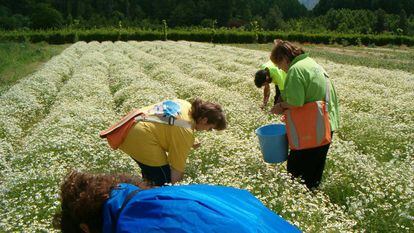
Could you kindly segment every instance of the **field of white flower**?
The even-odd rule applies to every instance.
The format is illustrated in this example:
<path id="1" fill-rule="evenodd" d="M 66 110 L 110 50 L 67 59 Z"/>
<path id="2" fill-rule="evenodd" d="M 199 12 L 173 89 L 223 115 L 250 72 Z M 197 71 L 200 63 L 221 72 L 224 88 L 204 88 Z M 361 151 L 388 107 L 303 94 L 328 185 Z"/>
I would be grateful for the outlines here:
<path id="1" fill-rule="evenodd" d="M 219 133 L 200 133 L 198 137 L 203 146 L 190 154 L 184 183 L 202 183 L 226 185 L 247 189 L 258 197 L 264 204 L 306 232 L 414 232 L 414 75 L 408 72 L 338 64 L 322 59 L 316 59 L 329 73 L 339 94 L 342 127 L 336 134 L 328 157 L 322 185 L 317 192 L 311 193 L 301 184 L 287 175 L 285 164 L 266 164 L 262 159 L 254 129 L 267 123 L 278 122 L 278 118 L 265 115 L 259 108 L 262 92 L 253 85 L 253 75 L 259 65 L 268 59 L 268 53 L 224 46 L 191 42 L 132 42 L 76 43 L 54 58 L 33 74 L 27 77 L 0 96 L 0 232 L 22 231 L 26 232 L 53 231 L 51 224 L 53 214 L 59 206 L 57 199 L 60 181 L 69 168 L 87 171 L 140 173 L 134 161 L 120 152 L 110 150 L 106 143 L 98 137 L 98 132 L 132 109 L 170 98 L 191 99 L 197 97 L 222 104 L 229 119 L 229 129 Z"/>

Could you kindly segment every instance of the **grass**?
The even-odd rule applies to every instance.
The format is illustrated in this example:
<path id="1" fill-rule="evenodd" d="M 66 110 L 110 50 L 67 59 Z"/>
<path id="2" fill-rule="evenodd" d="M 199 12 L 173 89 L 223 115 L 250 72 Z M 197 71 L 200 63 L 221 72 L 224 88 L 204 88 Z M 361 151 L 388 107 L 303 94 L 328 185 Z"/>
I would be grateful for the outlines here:
<path id="1" fill-rule="evenodd" d="M 401 70 L 414 73 L 414 49 L 407 47 L 379 47 L 349 46 L 345 47 L 337 45 L 316 45 L 304 44 L 306 45 L 301 45 L 305 51 L 310 53 L 311 56 L 322 58 L 337 63 L 371 67 L 374 68 L 380 68 L 396 70 Z M 232 46 L 255 50 L 271 51 L 273 44 L 230 44 Z"/>
<path id="2" fill-rule="evenodd" d="M 8 43 L 0 43 L 0 95 L 10 87 L 20 80 L 22 78 L 33 72 L 40 66 L 54 56 L 58 54 L 70 45 L 50 45 L 46 43 L 39 43 L 35 44 L 27 43 L 14 43 L 10 42 Z"/>

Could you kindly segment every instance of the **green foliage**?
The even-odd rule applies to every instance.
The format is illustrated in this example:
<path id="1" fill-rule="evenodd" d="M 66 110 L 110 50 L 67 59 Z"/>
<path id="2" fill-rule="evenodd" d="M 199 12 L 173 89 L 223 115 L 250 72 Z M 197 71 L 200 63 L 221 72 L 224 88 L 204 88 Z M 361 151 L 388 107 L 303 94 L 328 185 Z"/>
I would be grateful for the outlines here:
<path id="1" fill-rule="evenodd" d="M 280 29 L 282 28 L 284 23 L 283 18 L 283 14 L 280 10 L 278 6 L 276 6 L 274 7 L 269 9 L 269 10 L 266 16 L 264 24 L 264 29 L 271 30 L 275 30 Z"/>
<path id="2" fill-rule="evenodd" d="M 400 30 L 401 28 L 401 33 L 398 34 L 407 34 L 408 28 L 408 21 L 406 11 L 403 9 L 402 9 L 399 16 L 398 27 Z"/>
<path id="3" fill-rule="evenodd" d="M 364 9 L 368 10 L 375 11 L 379 9 L 384 9 L 388 13 L 399 14 L 402 9 L 405 9 L 408 14 L 414 14 L 414 6 L 412 1 L 402 0 L 393 0 L 391 1 L 383 0 L 327 0 L 320 0 L 313 10 L 313 13 L 317 15 L 323 15 L 331 9 L 354 9 L 352 10 L 360 9 Z"/>
<path id="4" fill-rule="evenodd" d="M 399 35 L 376 35 L 354 34 L 322 33 L 324 34 L 292 32 L 262 31 L 258 28 L 251 31 L 208 28 L 210 29 L 196 28 L 190 29 L 168 29 L 168 40 L 184 40 L 205 42 L 226 43 L 265 43 L 272 42 L 275 38 L 306 43 L 313 43 L 332 44 L 334 43 L 346 45 L 367 45 L 374 44 L 380 46 L 389 44 L 414 46 L 414 37 Z M 44 41 L 53 44 L 59 44 L 72 43 L 78 41 L 100 41 L 135 40 L 139 41 L 146 40 L 166 40 L 166 32 L 163 30 L 145 30 L 125 28 L 107 28 L 103 29 L 82 30 L 76 29 L 55 30 L 45 31 L 13 31 L 0 34 L 0 41 L 28 42 L 39 42 Z"/>
<path id="5" fill-rule="evenodd" d="M 216 20 L 215 26 L 219 27 L 236 28 L 242 30 L 255 30 L 251 23 L 256 21 L 259 27 L 268 30 L 283 30 L 288 32 L 315 33 L 377 34 L 414 35 L 414 4 L 410 4 L 408 0 L 383 1 L 363 0 L 359 1 L 349 0 L 321 0 L 314 10 L 310 12 L 296 0 L 273 1 L 269 0 L 228 0 L 218 1 L 196 0 L 172 0 L 166 1 L 142 0 L 138 1 L 122 0 L 80 1 L 71 0 L 59 1 L 41 0 L 35 1 L 25 0 L 7 1 L 0 3 L 0 28 L 5 30 L 24 29 L 46 29 L 55 28 L 88 29 L 120 27 L 125 28 L 138 28 L 142 30 L 162 30 L 164 26 L 161 20 L 167 20 L 169 28 L 190 27 L 199 26 L 211 29 L 212 21 Z M 214 28 L 210 41 L 215 37 Z"/>
<path id="6" fill-rule="evenodd" d="M 342 33 L 362 33 L 367 34 L 372 33 L 375 21 L 375 16 L 373 12 L 366 10 L 352 10 L 344 9 L 336 10 L 330 9 L 325 16 L 325 21 L 328 26 L 327 27 L 328 30 L 335 31 Z"/>
<path id="7" fill-rule="evenodd" d="M 376 11 L 375 10 L 376 18 L 377 18 L 374 30 L 378 33 L 378 32 L 382 32 L 386 30 L 386 12 L 384 10 L 380 9 Z"/>
<path id="8" fill-rule="evenodd" d="M 45 43 L 34 44 L 26 43 L 20 43 L 10 42 L 8 43 L 0 43 L 0 94 L 10 86 L 17 82 L 21 78 L 27 75 L 32 72 L 37 68 L 39 64 L 50 59 L 51 57 L 60 53 L 63 49 L 67 47 L 66 45 L 49 45 Z"/>
<path id="9" fill-rule="evenodd" d="M 34 7 L 34 11 L 31 15 L 32 27 L 36 29 L 58 28 L 60 28 L 64 22 L 63 17 L 61 13 L 55 9 L 45 4 L 40 3 Z"/>

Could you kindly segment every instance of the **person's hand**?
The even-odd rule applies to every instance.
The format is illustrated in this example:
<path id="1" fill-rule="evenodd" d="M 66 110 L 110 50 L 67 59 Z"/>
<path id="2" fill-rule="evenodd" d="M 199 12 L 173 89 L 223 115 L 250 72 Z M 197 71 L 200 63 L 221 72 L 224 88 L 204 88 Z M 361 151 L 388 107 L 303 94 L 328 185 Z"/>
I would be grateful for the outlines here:
<path id="1" fill-rule="evenodd" d="M 172 166 L 170 166 L 171 170 L 171 183 L 174 184 L 182 180 L 183 179 L 183 175 L 184 173 L 174 169 Z"/>
<path id="2" fill-rule="evenodd" d="M 283 113 L 285 109 L 283 108 L 282 107 L 280 103 L 279 103 L 275 105 L 274 105 L 270 111 L 270 113 L 277 115 L 281 114 Z"/>
<path id="3" fill-rule="evenodd" d="M 143 120 L 144 120 L 149 116 L 145 113 L 141 113 L 140 116 L 141 116 Z"/>
<path id="4" fill-rule="evenodd" d="M 193 149 L 197 149 L 201 146 L 201 142 L 197 142 L 195 143 L 194 143 L 192 147 Z"/>

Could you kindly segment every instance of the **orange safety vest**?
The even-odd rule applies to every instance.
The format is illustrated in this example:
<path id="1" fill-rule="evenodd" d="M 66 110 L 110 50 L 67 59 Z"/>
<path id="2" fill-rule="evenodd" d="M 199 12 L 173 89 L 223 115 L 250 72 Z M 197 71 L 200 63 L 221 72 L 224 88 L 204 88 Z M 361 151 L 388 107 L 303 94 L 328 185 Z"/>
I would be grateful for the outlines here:
<path id="1" fill-rule="evenodd" d="M 120 146 L 126 137 L 128 133 L 130 128 L 136 123 L 135 118 L 136 117 L 144 113 L 138 109 L 134 109 L 125 116 L 118 122 L 106 130 L 100 132 L 100 137 L 102 138 L 106 138 L 111 148 L 115 150 L 116 149 Z"/>
<path id="2" fill-rule="evenodd" d="M 300 107 L 290 108 L 284 112 L 283 120 L 286 124 L 286 131 L 290 149 L 295 150 L 301 150 L 319 147 L 331 143 L 331 130 L 329 118 L 328 107 L 330 91 L 328 79 L 325 74 L 326 88 L 326 92 L 325 101 L 318 101 L 307 103 Z"/>

